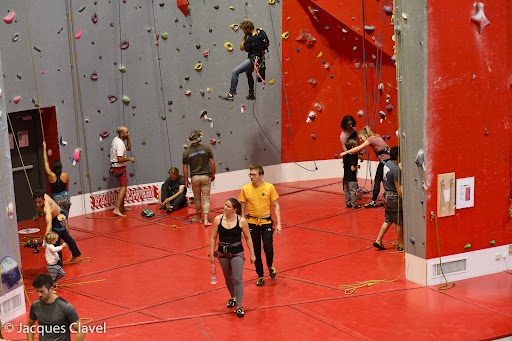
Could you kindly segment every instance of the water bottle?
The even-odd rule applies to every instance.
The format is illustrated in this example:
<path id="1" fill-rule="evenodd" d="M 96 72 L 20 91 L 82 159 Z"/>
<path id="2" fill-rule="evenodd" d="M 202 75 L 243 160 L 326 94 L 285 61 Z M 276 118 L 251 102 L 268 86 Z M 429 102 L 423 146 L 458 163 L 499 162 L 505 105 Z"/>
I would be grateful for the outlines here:
<path id="1" fill-rule="evenodd" d="M 211 263 L 210 276 L 210 282 L 211 284 L 215 284 L 217 283 L 216 274 L 216 268 L 215 263 Z"/>

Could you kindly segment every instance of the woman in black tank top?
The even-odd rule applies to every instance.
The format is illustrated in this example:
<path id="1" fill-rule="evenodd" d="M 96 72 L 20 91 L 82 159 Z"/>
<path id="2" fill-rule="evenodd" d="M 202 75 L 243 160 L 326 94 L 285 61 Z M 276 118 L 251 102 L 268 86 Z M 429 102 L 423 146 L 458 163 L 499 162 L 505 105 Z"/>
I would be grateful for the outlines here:
<path id="1" fill-rule="evenodd" d="M 210 243 L 210 251 L 209 258 L 212 263 L 215 263 L 215 256 L 217 255 L 222 269 L 227 287 L 230 293 L 231 297 L 228 301 L 227 308 L 233 308 L 236 304 L 237 308 L 235 312 L 239 318 L 244 316 L 244 310 L 242 306 L 243 296 L 243 281 L 242 276 L 243 270 L 243 266 L 245 259 L 243 246 L 241 238 L 243 233 L 247 246 L 250 252 L 250 260 L 252 265 L 256 259 L 254 252 L 253 245 L 247 221 L 246 219 L 240 216 L 241 212 L 241 205 L 235 198 L 229 198 L 224 205 L 224 214 L 216 216 L 212 225 L 212 231 Z M 218 250 L 215 251 L 217 236 L 219 237 Z"/>
<path id="2" fill-rule="evenodd" d="M 46 146 L 46 142 L 43 142 L 43 156 L 46 174 L 50 185 L 50 195 L 55 202 L 66 212 L 66 217 L 68 215 L 71 203 L 70 202 L 70 198 L 68 193 L 69 185 L 69 175 L 62 172 L 62 163 L 58 160 L 54 161 L 51 168 L 49 163 Z"/>

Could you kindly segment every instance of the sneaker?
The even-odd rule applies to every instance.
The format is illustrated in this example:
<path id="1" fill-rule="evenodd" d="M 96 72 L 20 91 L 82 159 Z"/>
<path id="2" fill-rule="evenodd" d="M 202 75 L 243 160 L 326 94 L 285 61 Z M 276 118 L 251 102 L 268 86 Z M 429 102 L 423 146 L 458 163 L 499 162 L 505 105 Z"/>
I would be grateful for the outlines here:
<path id="1" fill-rule="evenodd" d="M 246 97 L 246 99 L 250 100 L 254 100 L 256 99 L 254 93 L 249 93 Z"/>
<path id="2" fill-rule="evenodd" d="M 243 307 L 239 307 L 235 310 L 235 314 L 236 313 L 238 317 L 244 317 L 244 309 Z"/>
<path id="3" fill-rule="evenodd" d="M 236 300 L 235 300 L 231 298 L 231 299 L 228 300 L 227 308 L 233 308 L 236 304 Z"/>
<path id="4" fill-rule="evenodd" d="M 404 250 L 404 248 L 399 247 L 397 248 L 398 252 L 403 252 Z"/>
<path id="5" fill-rule="evenodd" d="M 366 208 L 372 208 L 377 206 L 377 204 L 373 201 L 371 201 L 363 206 Z"/>
<path id="6" fill-rule="evenodd" d="M 270 276 L 272 279 L 275 278 L 277 273 L 273 265 L 270 269 L 269 267 L 269 272 Z"/>
<path id="7" fill-rule="evenodd" d="M 257 280 L 256 285 L 259 286 L 263 286 L 265 282 L 263 278 L 264 277 L 261 277 Z"/>
<path id="8" fill-rule="evenodd" d="M 223 97 L 222 95 L 218 97 L 220 98 L 228 101 L 233 101 L 234 99 L 234 95 L 229 93 L 225 93 L 225 94 Z"/>
<path id="9" fill-rule="evenodd" d="M 353 206 L 354 211 L 355 209 L 359 209 L 362 207 L 360 205 L 357 205 Z"/>

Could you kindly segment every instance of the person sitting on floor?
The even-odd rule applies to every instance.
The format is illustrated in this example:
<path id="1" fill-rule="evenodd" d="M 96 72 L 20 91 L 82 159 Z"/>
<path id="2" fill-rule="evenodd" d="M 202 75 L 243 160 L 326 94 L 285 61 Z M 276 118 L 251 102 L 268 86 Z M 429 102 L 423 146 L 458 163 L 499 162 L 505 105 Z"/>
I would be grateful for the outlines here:
<path id="1" fill-rule="evenodd" d="M 166 209 L 167 214 L 173 211 L 184 207 L 188 205 L 186 196 L 187 190 L 185 185 L 186 183 L 184 176 L 180 175 L 178 168 L 174 167 L 169 170 L 169 177 L 163 184 L 159 193 L 159 204 L 161 210 Z"/>

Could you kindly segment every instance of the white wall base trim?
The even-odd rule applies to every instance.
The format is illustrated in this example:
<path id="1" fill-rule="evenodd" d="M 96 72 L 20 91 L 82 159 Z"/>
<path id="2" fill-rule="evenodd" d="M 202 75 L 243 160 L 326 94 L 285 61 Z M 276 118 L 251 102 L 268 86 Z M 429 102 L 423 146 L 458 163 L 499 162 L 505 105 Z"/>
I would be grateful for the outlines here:
<path id="1" fill-rule="evenodd" d="M 508 270 L 512 270 L 512 259 L 509 253 L 509 245 L 504 245 L 495 247 L 474 251 L 446 256 L 441 257 L 442 264 L 456 261 L 465 260 L 466 263 L 465 270 L 449 273 L 445 272 L 445 276 L 448 282 L 458 281 L 471 278 L 497 273 Z M 435 274 L 435 268 L 439 263 L 439 258 L 425 260 L 406 253 L 406 278 L 418 284 L 430 286 L 444 284 L 445 282 L 442 274 Z M 426 282 L 421 275 L 422 271 L 426 273 Z M 443 269 L 448 268 L 445 265 Z"/>
<path id="2" fill-rule="evenodd" d="M 333 178 L 342 178 L 343 174 L 343 169 L 341 159 L 315 161 L 318 168 L 315 172 L 315 165 L 314 161 L 300 162 L 297 165 L 293 163 L 289 163 L 266 166 L 264 168 L 265 172 L 264 181 L 272 183 L 280 183 Z M 212 183 L 211 194 L 235 190 L 239 190 L 246 184 L 250 182 L 248 175 L 249 169 L 217 174 L 215 181 Z M 91 203 L 91 193 L 71 197 L 71 208 L 69 213 L 69 217 L 92 213 Z M 358 178 L 364 178 L 370 175 L 368 165 L 368 161 L 364 161 L 358 171 Z M 112 188 L 110 189 L 93 192 L 92 196 L 105 195 L 109 194 L 111 196 L 120 188 Z M 378 164 L 375 160 L 370 162 L 371 172 L 371 178 L 374 178 Z M 139 188 L 155 186 L 159 189 L 163 183 L 161 182 L 146 184 L 139 184 Z M 114 208 L 113 204 L 93 210 L 96 212 Z M 134 202 L 124 204 L 127 206 L 141 204 L 137 194 Z M 128 191 L 135 190 L 137 186 L 128 186 Z M 149 203 L 157 201 L 153 199 L 151 200 L 144 200 L 144 203 Z M 190 187 L 186 196 L 193 196 Z M 299 165 L 307 169 L 300 168 Z"/>
<path id="3" fill-rule="evenodd" d="M 0 297 L 0 305 L 12 299 L 16 296 L 19 296 L 20 302 L 19 307 L 11 311 L 7 314 L 3 316 L 0 316 L 3 325 L 4 324 L 26 313 L 26 312 L 24 289 L 22 285 L 17 288 L 11 291 Z"/>

